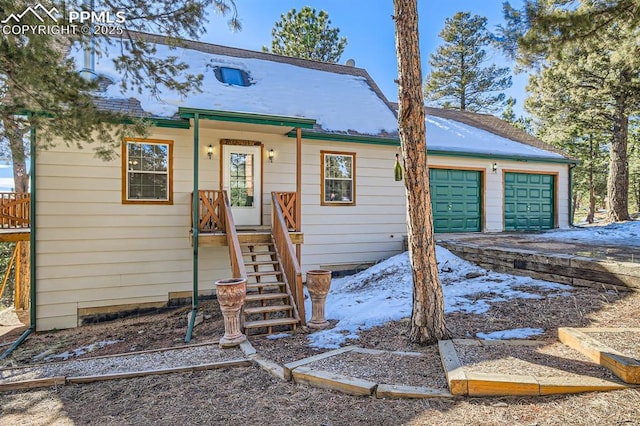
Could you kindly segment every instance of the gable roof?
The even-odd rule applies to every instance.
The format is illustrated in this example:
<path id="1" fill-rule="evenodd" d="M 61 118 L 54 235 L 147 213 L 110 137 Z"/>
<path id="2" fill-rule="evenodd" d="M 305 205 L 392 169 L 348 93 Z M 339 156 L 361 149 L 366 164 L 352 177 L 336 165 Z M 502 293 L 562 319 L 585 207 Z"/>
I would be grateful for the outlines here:
<path id="1" fill-rule="evenodd" d="M 536 138 L 493 115 L 448 109 L 425 107 L 427 138 L 427 150 L 430 155 L 449 155 L 482 158 L 508 158 L 527 161 L 533 160 L 538 161 L 569 163 L 575 163 L 564 152 Z M 394 102 L 393 107 L 397 110 L 398 104 Z"/>
<path id="2" fill-rule="evenodd" d="M 551 145 L 546 143 L 524 131 L 514 126 L 508 122 L 490 114 L 479 113 L 449 109 L 425 107 L 425 111 L 428 116 L 452 120 L 483 130 L 504 138 L 539 149 L 552 152 L 565 157 L 567 156 L 564 152 Z"/>
<path id="3" fill-rule="evenodd" d="M 312 119 L 316 120 L 316 130 L 329 133 L 386 136 L 397 134 L 397 120 L 390 104 L 365 69 L 296 58 L 185 40 L 176 48 L 167 45 L 165 37 L 151 34 L 130 32 L 131 38 L 141 38 L 155 44 L 158 57 L 178 56 L 179 60 L 189 64 L 189 73 L 203 75 L 201 90 L 182 97 L 165 87 L 160 87 L 160 99 L 144 89 L 139 94 L 137 90 L 120 91 L 120 74 L 114 68 L 112 58 L 118 55 L 127 38 L 112 38 L 110 45 L 104 47 L 102 54 L 95 58 L 95 72 L 113 80 L 115 84 L 110 85 L 98 101 L 99 107 L 130 113 L 134 116 L 177 118 L 179 108 L 189 108 Z M 233 67 L 247 72 L 252 84 L 246 87 L 229 85 L 216 80 L 213 67 Z M 77 48 L 71 54 L 76 60 L 76 64 L 81 64 L 83 52 Z"/>

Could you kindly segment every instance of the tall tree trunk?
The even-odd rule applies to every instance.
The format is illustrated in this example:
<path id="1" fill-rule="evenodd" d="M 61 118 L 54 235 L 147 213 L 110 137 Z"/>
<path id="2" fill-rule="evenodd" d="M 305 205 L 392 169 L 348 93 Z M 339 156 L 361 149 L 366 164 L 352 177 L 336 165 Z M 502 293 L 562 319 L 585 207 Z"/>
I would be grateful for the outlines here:
<path id="1" fill-rule="evenodd" d="M 615 107 L 613 119 L 613 133 L 610 150 L 610 167 L 607 181 L 608 213 L 607 219 L 611 222 L 617 222 L 630 220 L 628 209 L 628 188 L 629 183 L 627 143 L 628 141 L 628 123 L 629 117 L 627 111 L 627 96 L 623 91 L 615 96 Z M 630 79 L 628 71 L 622 71 L 620 76 L 622 88 Z"/>
<path id="2" fill-rule="evenodd" d="M 589 181 L 589 207 L 587 216 L 586 220 L 589 224 L 593 223 L 595 219 L 596 199 L 595 195 L 594 172 L 594 158 L 595 154 L 594 149 L 594 145 L 592 137 L 590 135 L 589 139 L 590 147 L 590 158 L 588 175 Z"/>
<path id="3" fill-rule="evenodd" d="M 399 134 L 405 170 L 405 181 L 408 211 L 408 235 L 409 251 L 413 274 L 413 307 L 409 335 L 409 339 L 414 343 L 429 344 L 448 337 L 444 316 L 444 304 L 442 288 L 439 280 L 435 250 L 426 151 L 426 130 L 418 31 L 417 0 L 394 0 L 394 15 L 396 31 L 396 51 L 398 59 L 398 72 Z"/>
<path id="4" fill-rule="evenodd" d="M 15 278 L 16 296 L 14 302 L 15 308 L 19 310 L 26 310 L 30 309 L 30 271 L 29 267 L 30 249 L 29 251 L 30 241 L 21 241 L 17 243 L 19 252 L 18 256 L 16 260 L 15 271 L 16 271 Z"/>

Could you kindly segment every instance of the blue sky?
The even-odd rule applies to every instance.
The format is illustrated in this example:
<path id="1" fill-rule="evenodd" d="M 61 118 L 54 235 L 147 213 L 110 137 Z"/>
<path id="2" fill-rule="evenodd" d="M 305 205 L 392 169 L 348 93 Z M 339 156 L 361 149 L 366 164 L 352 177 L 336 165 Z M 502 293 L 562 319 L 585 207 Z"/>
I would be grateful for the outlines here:
<path id="1" fill-rule="evenodd" d="M 271 46 L 271 31 L 275 22 L 280 19 L 280 15 L 294 8 L 298 10 L 307 5 L 319 10 L 328 11 L 333 26 L 340 28 L 342 36 L 346 36 L 349 42 L 341 59 L 341 64 L 350 58 L 356 60 L 356 66 L 366 69 L 379 86 L 387 98 L 393 101 L 397 100 L 397 87 L 394 82 L 397 76 L 397 65 L 394 41 L 393 0 L 236 0 L 239 16 L 244 29 L 237 33 L 231 32 L 226 23 L 226 19 L 217 15 L 212 15 L 207 26 L 207 33 L 201 40 L 208 42 L 253 50 L 261 50 L 263 45 Z M 469 12 L 487 17 L 489 30 L 494 30 L 497 25 L 502 23 L 502 0 L 419 0 L 419 14 L 421 51 L 424 75 L 429 72 L 428 57 L 442 42 L 438 35 L 443 28 L 445 19 L 460 11 Z M 506 94 L 517 98 L 516 113 L 522 115 L 522 107 L 526 94 L 524 89 L 527 79 L 526 75 L 514 75 L 514 85 Z M 0 166 L 0 190 L 9 190 L 12 185 L 12 168 Z M 500 65 L 514 67 L 498 53 L 494 53 L 490 59 Z M 523 0 L 509 0 L 514 7 L 520 7 Z"/>
<path id="2" fill-rule="evenodd" d="M 228 30 L 225 19 L 217 15 L 211 16 L 203 41 L 253 50 L 260 50 L 264 45 L 271 47 L 271 31 L 275 22 L 280 19 L 280 15 L 295 7 L 297 11 L 307 5 L 319 10 L 324 10 L 328 13 L 334 27 L 340 28 L 340 34 L 347 37 L 348 43 L 340 62 L 344 63 L 348 59 L 354 59 L 358 67 L 365 68 L 373 78 L 386 96 L 394 102 L 397 98 L 397 87 L 394 82 L 397 77 L 397 64 L 394 41 L 393 0 L 282 0 L 276 1 L 254 0 L 236 0 L 239 16 L 244 29 L 236 34 Z M 502 10 L 502 0 L 420 0 L 418 3 L 421 52 L 424 76 L 429 72 L 428 63 L 429 56 L 442 42 L 438 35 L 444 26 L 445 19 L 460 11 L 469 12 L 487 17 L 489 30 L 494 30 L 497 25 L 503 23 Z M 513 75 L 514 85 L 506 94 L 517 98 L 516 113 L 523 114 L 521 109 L 525 98 L 526 74 Z M 514 67 L 499 52 L 489 53 L 488 57 L 501 66 Z M 520 7 L 523 0 L 511 0 L 512 7 Z"/>

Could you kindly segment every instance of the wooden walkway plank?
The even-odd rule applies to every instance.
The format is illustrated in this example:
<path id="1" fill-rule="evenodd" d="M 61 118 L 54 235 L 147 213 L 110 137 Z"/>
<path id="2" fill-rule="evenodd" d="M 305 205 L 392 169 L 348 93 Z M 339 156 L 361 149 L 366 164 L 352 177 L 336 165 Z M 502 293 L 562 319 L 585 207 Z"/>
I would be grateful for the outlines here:
<path id="1" fill-rule="evenodd" d="M 455 350 L 455 347 L 452 340 L 442 340 L 438 342 L 442 365 L 446 375 L 450 391 L 454 395 L 468 395 L 469 391 L 467 377 L 462 365 Z"/>
<path id="2" fill-rule="evenodd" d="M 468 384 L 468 396 L 536 396 L 540 395 L 540 386 L 535 377 L 529 376 L 510 375 L 467 372 Z"/>
<path id="3" fill-rule="evenodd" d="M 269 373 L 273 376 L 277 378 L 283 380 L 288 381 L 292 378 L 286 376 L 286 371 L 283 367 L 276 363 L 270 360 L 264 358 L 258 355 L 254 355 L 251 359 L 261 368 Z"/>
<path id="4" fill-rule="evenodd" d="M 352 345 L 333 350 L 309 357 L 296 361 L 288 363 L 284 365 L 285 377 L 288 380 L 290 380 L 292 376 L 292 371 L 299 367 L 318 361 L 344 353 L 350 351 L 355 350 L 356 346 L 350 346 Z"/>
<path id="5" fill-rule="evenodd" d="M 297 367 L 293 372 L 293 377 L 295 382 L 309 385 L 325 389 L 338 391 L 352 395 L 361 396 L 371 396 L 377 387 L 376 383 L 361 379 L 321 370 L 316 370 L 306 367 Z"/>
<path id="6" fill-rule="evenodd" d="M 18 390 L 33 389 L 35 388 L 48 387 L 60 385 L 65 385 L 67 379 L 63 376 L 57 376 L 53 377 L 28 380 L 5 383 L 0 383 L 0 392 L 6 392 Z"/>
<path id="7" fill-rule="evenodd" d="M 376 389 L 375 394 L 376 398 L 409 398 L 413 399 L 426 398 L 450 398 L 454 396 L 451 393 L 445 390 L 423 387 L 399 385 L 379 384 Z"/>
<path id="8" fill-rule="evenodd" d="M 579 377 L 547 377 L 537 378 L 540 388 L 540 395 L 565 394 L 569 394 L 587 392 L 616 390 L 628 388 L 625 385 L 611 381 L 585 376 Z"/>
<path id="9" fill-rule="evenodd" d="M 99 381 L 115 380 L 153 375 L 199 371 L 224 368 L 237 367 L 247 367 L 252 365 L 251 360 L 238 359 L 240 360 L 236 360 L 217 362 L 213 363 L 163 369 L 146 370 L 129 372 L 108 374 L 92 376 L 84 376 L 68 377 L 66 382 L 71 384 L 88 383 Z"/>

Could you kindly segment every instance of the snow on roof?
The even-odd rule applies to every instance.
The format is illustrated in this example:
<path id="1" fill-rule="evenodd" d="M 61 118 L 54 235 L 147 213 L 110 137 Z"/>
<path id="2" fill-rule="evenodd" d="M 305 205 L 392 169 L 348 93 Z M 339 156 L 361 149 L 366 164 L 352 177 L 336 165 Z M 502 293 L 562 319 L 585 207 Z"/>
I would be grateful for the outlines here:
<path id="1" fill-rule="evenodd" d="M 145 112 L 157 117 L 174 117 L 181 107 L 298 117 L 314 119 L 323 131 L 332 132 L 356 133 L 366 135 L 397 134 L 397 119 L 377 87 L 364 70 L 339 65 L 319 64 L 313 61 L 293 60 L 279 56 L 188 41 L 184 47 L 172 48 L 158 42 L 156 56 L 162 58 L 174 56 L 189 65 L 188 73 L 204 75 L 201 92 L 192 92 L 184 98 L 165 87 L 160 86 L 160 99 L 144 88 L 140 94 L 134 88 L 122 93 L 119 85 L 120 77 L 111 60 L 122 52 L 121 40 L 113 39 L 111 45 L 104 46 L 101 57 L 95 57 L 95 72 L 107 76 L 115 81 L 102 96 L 109 99 L 136 98 Z M 230 67 L 248 72 L 251 83 L 248 87 L 223 84 L 215 76 L 214 67 Z M 76 48 L 72 55 L 80 68 L 82 63 L 83 51 Z M 341 72 L 332 72 L 335 67 Z M 218 54 L 211 51 L 224 52 Z"/>
<path id="2" fill-rule="evenodd" d="M 187 40 L 179 47 L 169 47 L 162 36 L 131 32 L 132 38 L 143 38 L 155 44 L 158 58 L 173 56 L 189 65 L 188 73 L 204 75 L 201 91 L 182 96 L 161 85 L 159 98 L 146 89 L 130 88 L 123 93 L 120 88 L 121 77 L 111 61 L 124 50 L 121 39 L 115 38 L 101 47 L 101 55 L 95 58 L 95 72 L 114 81 L 97 101 L 99 107 L 133 115 L 172 118 L 176 116 L 180 107 L 316 119 L 316 131 L 341 134 L 394 137 L 399 133 L 393 106 L 364 69 L 336 64 L 331 64 Z M 527 158 L 556 159 L 567 158 L 562 152 L 491 115 L 432 108 L 427 108 L 427 146 L 430 151 L 442 151 L 490 155 L 504 155 Z M 251 83 L 248 87 L 221 83 L 215 76 L 214 67 L 228 67 L 246 71 Z M 80 70 L 83 62 L 84 51 L 77 47 L 70 52 Z"/>
<path id="3" fill-rule="evenodd" d="M 427 115 L 426 119 L 427 133 L 427 147 L 429 151 L 447 151 L 494 155 L 510 155 L 517 156 L 561 159 L 565 158 L 563 155 L 533 146 L 525 142 L 516 141 L 488 131 L 451 119 L 439 117 L 432 115 Z"/>

